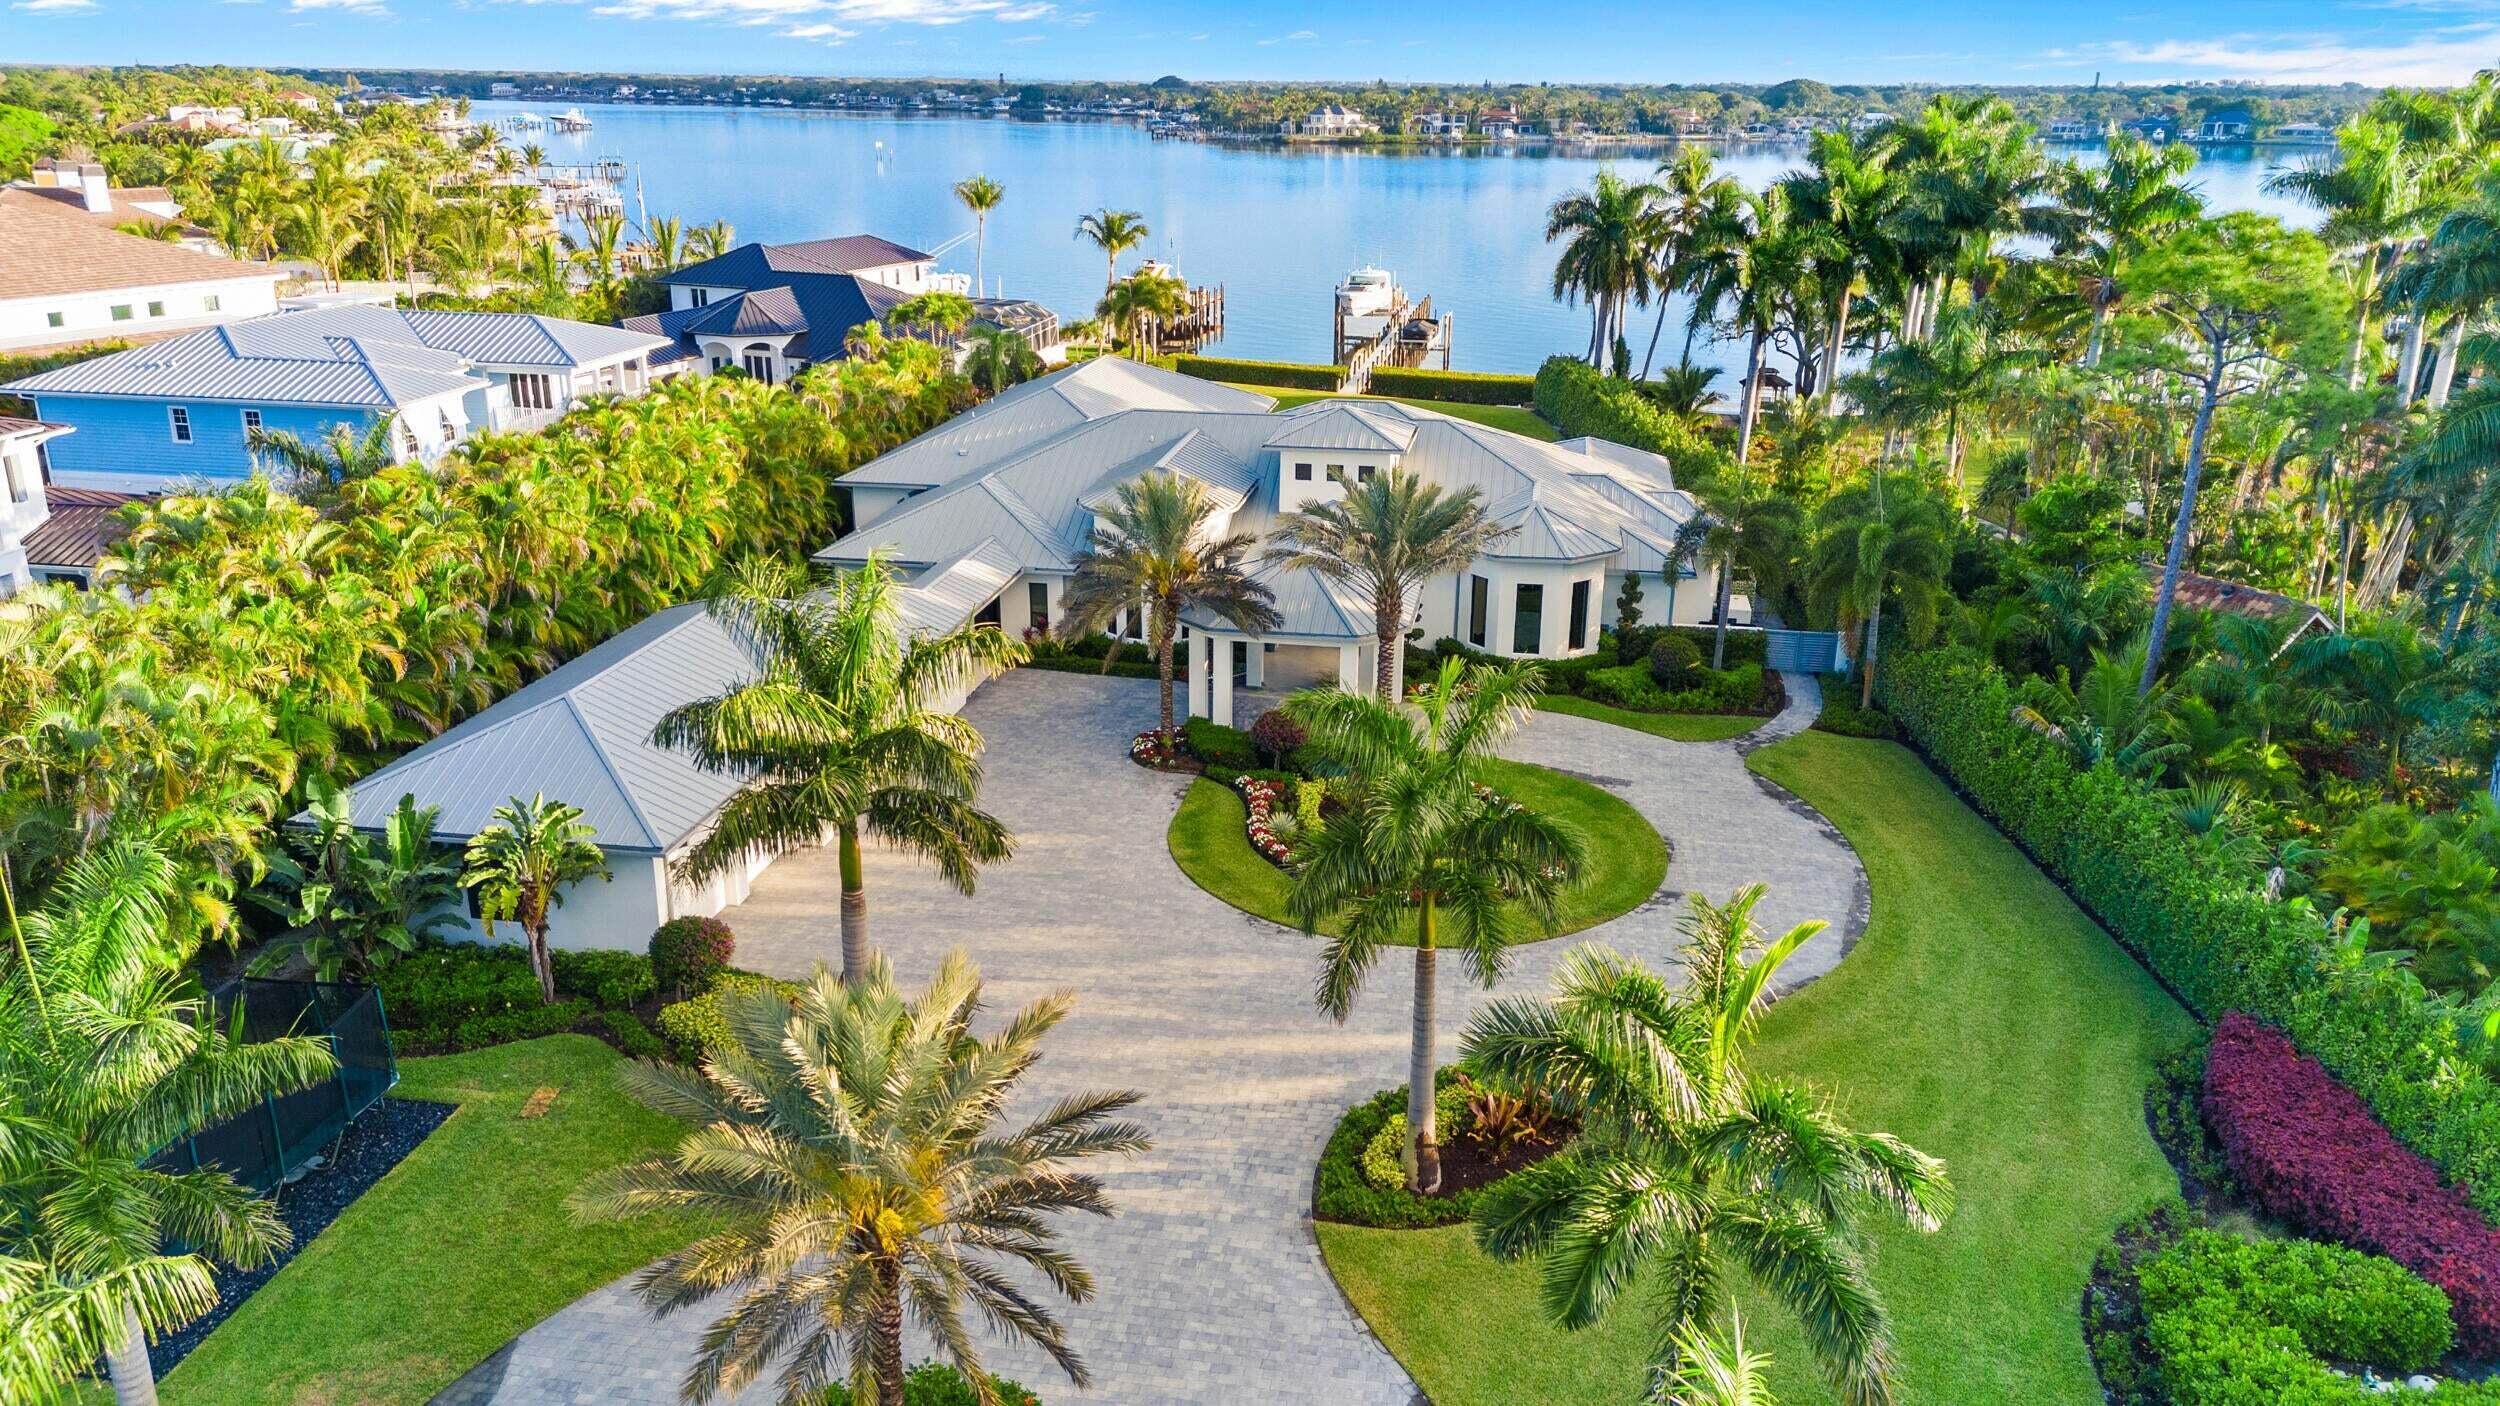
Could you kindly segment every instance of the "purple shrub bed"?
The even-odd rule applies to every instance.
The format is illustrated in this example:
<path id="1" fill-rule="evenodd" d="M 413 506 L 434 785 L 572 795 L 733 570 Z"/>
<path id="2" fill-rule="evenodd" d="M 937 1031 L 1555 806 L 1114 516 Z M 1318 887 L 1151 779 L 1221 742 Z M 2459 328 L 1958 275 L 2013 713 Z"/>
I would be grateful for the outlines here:
<path id="1" fill-rule="evenodd" d="M 2396 1139 L 2361 1100 L 2317 1061 L 2302 1054 L 2283 1033 L 2245 1014 L 2231 1011 L 2217 1023 L 2205 1073 L 2204 1112 L 2235 1178 L 2264 1211 L 2305 1232 L 2387 1256 L 2447 1292 L 2455 1322 L 2457 1347 L 2476 1360 L 2500 1358 L 2500 1238 L 2460 1188 L 2444 1185 L 2436 1167 Z"/>

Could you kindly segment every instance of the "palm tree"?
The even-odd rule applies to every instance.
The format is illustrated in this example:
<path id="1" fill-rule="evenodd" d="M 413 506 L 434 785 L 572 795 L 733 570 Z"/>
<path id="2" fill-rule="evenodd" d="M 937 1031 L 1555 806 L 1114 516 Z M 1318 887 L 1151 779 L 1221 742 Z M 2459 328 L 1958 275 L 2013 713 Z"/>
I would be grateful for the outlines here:
<path id="1" fill-rule="evenodd" d="M 1548 209 L 1544 239 L 1565 241 L 1553 273 L 1552 288 L 1555 298 L 1581 297 L 1591 306 L 1592 327 L 1588 358 L 1591 365 L 1600 366 L 1621 337 L 1625 306 L 1634 300 L 1645 304 L 1657 286 L 1656 259 L 1674 237 L 1659 203 L 1666 193 L 1652 182 L 1627 183 L 1609 168 L 1601 168 L 1590 190 L 1569 192 Z"/>
<path id="2" fill-rule="evenodd" d="M 1742 204 L 1744 188 L 1731 177 L 1717 175 L 1709 151 L 1699 147 L 1684 147 L 1675 158 L 1660 161 L 1655 171 L 1658 200 L 1658 243 L 1654 251 L 1657 316 L 1641 367 L 1640 378 L 1647 383 L 1674 292 L 1688 284 L 1709 232 L 1717 226 L 1725 211 Z M 1681 367 L 1689 368 L 1690 337 Z"/>
<path id="3" fill-rule="evenodd" d="M 1966 421 L 1973 412 L 1994 404 L 2009 387 L 2016 372 L 2040 361 L 2038 352 L 2011 345 L 1997 334 L 1984 309 L 1960 306 L 1941 314 L 1927 340 L 1899 342 L 1879 353 L 1857 382 L 1852 395 L 1877 421 L 1912 430 L 1940 423 L 1945 430 L 1948 477 L 1957 488 L 1961 485 Z"/>
<path id="4" fill-rule="evenodd" d="M 584 218 L 582 235 L 577 245 L 577 258 L 590 270 L 593 286 L 603 300 L 612 293 L 624 236 L 623 220 L 619 214 L 597 213 Z"/>
<path id="5" fill-rule="evenodd" d="M 593 827 L 582 821 L 583 810 L 567 803 L 548 801 L 542 793 L 523 803 L 516 795 L 495 810 L 488 826 L 469 838 L 459 884 L 477 891 L 480 911 L 490 938 L 497 920 L 513 920 L 523 929 L 532 966 L 545 1004 L 555 1003 L 555 978 L 547 941 L 551 910 L 562 904 L 564 888 L 595 876 L 604 882 L 613 879 Z"/>
<path id="6" fill-rule="evenodd" d="M 1888 600 L 1898 603 L 1913 641 L 1923 641 L 1932 631 L 1941 605 L 1951 599 L 1944 580 L 1953 560 L 1947 511 L 1933 494 L 1920 492 L 1907 480 L 1886 485 L 1892 476 L 1878 470 L 1867 481 L 1836 492 L 1817 510 L 1817 539 L 1810 567 L 1809 594 L 1819 612 L 1831 614 L 1845 635 L 1863 623 L 1861 707 L 1872 707 L 1882 612 Z"/>
<path id="7" fill-rule="evenodd" d="M 2364 382 L 2370 317 L 2377 304 L 2380 285 L 2406 242 L 2425 222 L 2422 154 L 2400 124 L 2375 113 L 2364 113 L 2345 123 L 2337 132 L 2338 151 L 2333 158 L 2316 160 L 2269 175 L 2263 185 L 2268 193 L 2294 195 L 2326 214 L 2319 235 L 2350 262 L 2355 272 L 2355 319 L 2346 368 L 2348 384 L 2357 388 Z"/>
<path id="8" fill-rule="evenodd" d="M 290 1242 L 274 1204 L 250 1194 L 219 1168 L 174 1173 L 144 1165 L 158 1149 L 189 1131 L 233 1117 L 328 1077 L 334 1064 L 326 1039 L 302 1035 L 246 1045 L 179 971 L 188 951 L 172 934 L 169 909 L 180 902 L 176 864 L 149 839 L 117 832 L 72 862 L 59 876 L 43 909 L 21 918 L 7 905 L 6 957 L 0 960 L 0 1101 L 8 1127 L 0 1148 L 0 1341 L 0 1400 L 54 1401 L 101 1357 L 121 1406 L 152 1406 L 157 1397 L 146 1340 L 187 1325 L 219 1301 L 209 1260 L 258 1268 Z"/>
<path id="9" fill-rule="evenodd" d="M 728 1038 L 697 1070 L 651 1063 L 622 1071 L 627 1090 L 654 1109 L 695 1125 L 669 1154 L 600 1175 L 572 1199 L 581 1222 L 692 1212 L 709 1233 L 640 1272 L 634 1287 L 663 1316 L 733 1293 L 680 1384 L 681 1399 L 696 1404 L 737 1394 L 771 1370 L 782 1406 L 848 1401 L 903 1406 L 906 1310 L 986 1399 L 991 1393 L 963 1309 L 967 1300 L 1003 1336 L 1041 1348 L 1079 1388 L 1090 1378 L 1063 1325 L 1003 1268 L 1027 1270 L 1073 1304 L 1092 1299 L 1093 1277 L 1055 1244 L 1049 1219 L 1064 1213 L 1113 1214 L 1100 1180 L 1073 1167 L 1085 1158 L 1147 1151 L 1146 1131 L 1116 1117 L 1139 1101 L 1134 1091 L 1072 1093 L 1010 1131 L 996 1127 L 1074 996 L 1059 992 L 1018 1011 L 988 1040 L 972 1033 L 983 989 L 979 971 L 960 949 L 946 955 L 926 992 L 906 999 L 882 956 L 854 981 L 838 982 L 822 967 L 794 1000 L 772 991 L 734 992 L 722 998 Z"/>
<path id="10" fill-rule="evenodd" d="M 1126 339 L 1131 354 L 1141 359 L 1151 356 L 1154 350 L 1148 340 L 1152 327 L 1187 316 L 1190 310 L 1187 288 L 1180 278 L 1148 269 L 1142 269 L 1112 285 L 1098 306 L 1096 316 Z"/>
<path id="11" fill-rule="evenodd" d="M 733 227 L 726 220 L 715 220 L 694 228 L 689 235 L 690 251 L 697 261 L 717 258 L 727 253 L 734 244 Z"/>
<path id="12" fill-rule="evenodd" d="M 1288 569 L 1307 569 L 1344 583 L 1373 603 L 1376 644 L 1375 686 L 1382 703 L 1397 702 L 1397 677 L 1405 643 L 1408 604 L 1432 578 L 1464 569 L 1490 546 L 1513 531 L 1490 520 L 1478 490 L 1470 485 L 1452 493 L 1402 469 L 1346 485 L 1343 497 L 1279 515 L 1275 528 L 1276 558 Z"/>
<path id="13" fill-rule="evenodd" d="M 1364 978 L 1384 948 L 1411 937 L 1414 944 L 1414 990 L 1409 1057 L 1406 1166 L 1412 1190 L 1437 1192 L 1441 1179 L 1435 1111 L 1437 955 L 1445 939 L 1463 952 L 1477 981 L 1490 988 L 1500 977 L 1509 944 L 1528 935 L 1522 915 L 1550 927 L 1560 898 L 1581 877 L 1589 841 L 1561 822 L 1477 789 L 1479 767 L 1530 714 L 1542 687 L 1534 666 L 1472 666 L 1452 658 L 1406 709 L 1369 695 L 1322 689 L 1296 693 L 1285 704 L 1286 715 L 1304 728 L 1310 748 L 1348 770 L 1347 809 L 1303 842 L 1286 907 L 1307 934 L 1333 916 L 1343 929 L 1326 944 L 1318 987 L 1320 1008 L 1343 1022 Z"/>
<path id="14" fill-rule="evenodd" d="M 1727 1309 L 1725 1337 L 1691 1322 L 1668 1336 L 1675 1368 L 1659 1375 L 1650 1398 L 1661 1406 L 1777 1406 L 1767 1380 L 1771 1357 L 1746 1348 L 1743 1316 L 1731 1301 Z"/>
<path id="15" fill-rule="evenodd" d="M 1022 336 L 1003 328 L 977 327 L 971 332 L 962 370 L 975 387 L 987 394 L 994 395 L 1042 374 L 1044 366 L 1039 356 Z"/>
<path id="16" fill-rule="evenodd" d="M 654 273 L 666 273 L 680 266 L 685 245 L 685 233 L 682 220 L 675 217 L 661 217 L 651 221 L 648 233 Z"/>
<path id="17" fill-rule="evenodd" d="M 659 720 L 653 742 L 689 752 L 704 769 L 737 777 L 744 784 L 676 867 L 683 881 L 699 884 L 748 855 L 819 843 L 827 829 L 836 832 L 841 889 L 839 918 L 844 980 L 857 983 L 869 978 L 870 954 L 862 844 L 868 834 L 934 862 L 942 876 L 962 894 L 973 893 L 980 866 L 1009 858 L 1013 841 L 998 819 L 977 808 L 982 740 L 976 728 L 941 703 L 990 672 L 1022 662 L 1025 648 L 990 624 L 969 624 L 943 635 L 906 637 L 898 615 L 897 584 L 882 555 L 827 586 L 812 587 L 803 568 L 776 558 L 743 562 L 712 597 L 710 610 L 757 657 L 756 675 L 725 693 L 681 706 Z"/>
<path id="18" fill-rule="evenodd" d="M 292 431 L 254 428 L 246 434 L 247 448 L 275 470 L 281 487 L 293 498 L 318 506 L 336 505 L 345 486 L 374 476 L 395 462 L 394 419 L 383 416 L 372 421 L 360 431 L 346 424 L 334 425 L 318 443 L 308 443 Z"/>
<path id="19" fill-rule="evenodd" d="M 118 233 L 157 242 L 178 243 L 183 239 L 183 227 L 176 222 L 151 218 L 121 221 L 115 227 Z"/>
<path id="20" fill-rule="evenodd" d="M 1822 132 L 1813 137 L 1809 170 L 1792 173 L 1783 180 L 1795 219 L 1823 234 L 1815 243 L 1811 282 L 1821 290 L 1828 333 L 1821 353 L 1818 380 L 1826 405 L 1836 393 L 1855 284 L 1887 255 L 1885 221 L 1897 196 L 1888 173 L 1891 150 L 1878 132 L 1859 139 L 1839 132 Z"/>
<path id="21" fill-rule="evenodd" d="M 986 291 L 985 266 L 986 223 L 987 215 L 1003 201 L 1003 186 L 985 175 L 976 174 L 957 183 L 953 188 L 954 195 L 976 216 L 976 274 L 974 296 L 982 296 Z"/>
<path id="22" fill-rule="evenodd" d="M 1866 1267 L 1862 1224 L 1878 1213 L 1932 1233 L 1949 1212 L 1953 1194 L 1941 1163 L 1888 1135 L 1850 1130 L 1812 1089 L 1751 1071 L 1747 1052 L 1780 967 L 1825 924 L 1803 923 L 1765 946 L 1751 916 L 1764 891 L 1753 884 L 1721 906 L 1696 895 L 1683 921 L 1685 982 L 1676 986 L 1615 951 L 1585 945 L 1564 958 L 1552 999 L 1502 998 L 1477 1014 L 1461 1042 L 1467 1066 L 1510 1087 L 1534 1088 L 1585 1129 L 1578 1144 L 1489 1190 L 1474 1214 L 1477 1243 L 1497 1259 L 1540 1258 L 1540 1298 L 1549 1318 L 1573 1331 L 1599 1323 L 1633 1283 L 1653 1285 L 1654 1372 L 1666 1384 L 1712 1374 L 1694 1336 L 1715 1327 L 1724 1282 L 1738 1274 L 1795 1314 L 1822 1369 L 1853 1406 L 1878 1406 L 1893 1399 L 1889 1318 Z"/>
<path id="23" fill-rule="evenodd" d="M 2095 166 L 2069 165 L 2060 172 L 2055 252 L 2077 269 L 2092 313 L 2082 365 L 2098 366 L 2104 347 L 2107 320 L 2122 298 L 2121 273 L 2136 253 L 2171 231 L 2194 221 L 2202 213 L 2202 199 L 2184 180 L 2197 161 L 2195 148 L 2181 143 L 2158 147 L 2123 135 L 2111 141 L 2105 163 Z M 2279 189 L 2276 176 L 2268 178 L 2269 189 Z"/>
<path id="24" fill-rule="evenodd" d="M 340 269 L 350 254 L 364 242 L 365 234 L 355 223 L 362 215 L 361 209 L 348 209 L 309 199 L 295 210 L 288 225 L 294 250 L 313 262 L 329 287 L 337 288 Z"/>
<path id="25" fill-rule="evenodd" d="M 416 251 L 421 241 L 417 229 L 433 203 L 425 185 L 408 172 L 393 165 L 378 173 L 373 182 L 370 206 L 370 243 L 380 255 L 385 280 L 405 277 L 407 290 L 413 299 L 416 279 Z"/>
<path id="26" fill-rule="evenodd" d="M 1090 547 L 1076 559 L 1061 608 L 1060 632 L 1071 640 L 1096 632 L 1125 610 L 1143 607 L 1160 680 L 1159 748 L 1165 758 L 1175 753 L 1174 644 L 1182 615 L 1200 610 L 1249 633 L 1258 635 L 1283 623 L 1273 606 L 1273 591 L 1250 576 L 1246 558 L 1255 541 L 1249 534 L 1214 535 L 1215 504 L 1197 480 L 1166 472 L 1149 472 L 1120 484 L 1115 499 L 1097 507 Z"/>
<path id="27" fill-rule="evenodd" d="M 1804 280 L 1813 260 L 1830 247 L 1829 232 L 1792 222 L 1786 190 L 1776 185 L 1750 201 L 1750 228 L 1743 237 L 1714 239 L 1704 264 L 1697 271 L 1696 301 L 1711 307 L 1731 305 L 1730 319 L 1736 330 L 1748 338 L 1747 370 L 1740 412 L 1737 461 L 1740 467 L 1747 461 L 1760 411 L 1765 346 L 1780 324 L 1782 312 Z"/>
<path id="28" fill-rule="evenodd" d="M 1141 213 L 1131 211 L 1115 211 L 1106 207 L 1081 218 L 1076 227 L 1076 237 L 1090 241 L 1106 255 L 1107 271 L 1105 293 L 1107 299 L 1118 281 L 1117 264 L 1122 253 L 1143 243 L 1152 234 Z"/>

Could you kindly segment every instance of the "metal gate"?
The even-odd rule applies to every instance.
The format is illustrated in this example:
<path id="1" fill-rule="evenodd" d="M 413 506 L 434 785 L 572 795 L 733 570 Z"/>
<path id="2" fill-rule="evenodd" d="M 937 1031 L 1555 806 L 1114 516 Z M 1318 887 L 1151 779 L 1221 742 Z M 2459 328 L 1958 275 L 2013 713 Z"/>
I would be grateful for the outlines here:
<path id="1" fill-rule="evenodd" d="M 1766 659 L 1769 668 L 1777 671 L 1814 674 L 1849 671 L 1849 661 L 1839 632 L 1765 629 Z"/>

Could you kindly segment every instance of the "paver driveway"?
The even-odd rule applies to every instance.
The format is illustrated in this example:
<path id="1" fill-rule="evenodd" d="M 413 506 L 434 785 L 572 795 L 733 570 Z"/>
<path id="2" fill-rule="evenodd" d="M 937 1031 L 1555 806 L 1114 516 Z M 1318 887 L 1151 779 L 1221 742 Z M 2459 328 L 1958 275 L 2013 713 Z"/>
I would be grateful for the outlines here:
<path id="1" fill-rule="evenodd" d="M 868 867 L 872 938 L 916 984 L 946 948 L 963 944 L 979 959 L 996 1010 L 1065 986 L 1079 999 L 1028 1082 L 1037 1101 L 1077 1088 L 1137 1087 L 1155 1146 L 1143 1159 L 1105 1169 L 1118 1218 L 1064 1224 L 1065 1243 L 1097 1275 L 1098 1298 L 1064 1315 L 1096 1381 L 1078 1393 L 1034 1354 L 999 1348 L 990 1362 L 1058 1403 L 1307 1403 L 1311 1406 L 1408 1406 L 1416 1389 L 1334 1289 L 1307 1220 L 1313 1164 L 1337 1116 L 1353 1100 L 1403 1079 L 1412 964 L 1387 958 L 1343 1027 L 1313 1008 L 1314 944 L 1207 896 L 1180 873 L 1166 849 L 1166 829 L 1187 781 L 1127 764 L 1126 742 L 1154 719 L 1152 683 L 1023 670 L 991 683 L 965 710 L 990 742 L 983 802 L 1016 834 L 1019 852 L 965 900 L 907 857 L 875 854 Z M 1833 922 L 1788 968 L 1800 980 L 1830 969 L 1862 927 L 1867 891 L 1854 855 L 1821 818 L 1743 769 L 1742 750 L 1811 721 L 1814 680 L 1791 676 L 1791 712 L 1737 743 L 1682 744 L 1567 715 L 1540 715 L 1508 749 L 1513 756 L 1594 779 L 1641 809 L 1673 845 L 1667 887 L 1650 904 L 1576 937 L 1517 950 L 1503 989 L 1539 990 L 1572 941 L 1600 939 L 1658 965 L 1672 955 L 1674 908 L 1686 890 L 1720 897 L 1757 878 L 1772 886 L 1759 917 L 1775 931 L 1810 917 Z M 709 1311 L 653 1321 L 620 1283 L 593 1293 L 538 1325 L 439 1398 L 437 1406 L 667 1405 Z M 834 918 L 837 878 L 828 852 L 783 858 L 731 913 L 741 965 L 795 977 L 839 960 Z M 1484 995 L 1443 962 L 1444 1051 Z"/>

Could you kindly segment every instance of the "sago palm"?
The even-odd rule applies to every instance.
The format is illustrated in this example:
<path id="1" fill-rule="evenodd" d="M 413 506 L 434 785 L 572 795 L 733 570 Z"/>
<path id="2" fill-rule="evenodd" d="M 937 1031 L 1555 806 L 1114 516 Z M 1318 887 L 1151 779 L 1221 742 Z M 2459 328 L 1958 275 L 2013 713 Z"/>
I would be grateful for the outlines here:
<path id="1" fill-rule="evenodd" d="M 1212 523 L 1217 507 L 1197 480 L 1156 470 L 1120 484 L 1115 499 L 1096 508 L 1091 546 L 1075 560 L 1062 604 L 1060 633 L 1073 640 L 1098 631 L 1123 611 L 1142 607 L 1160 682 L 1159 747 L 1169 757 L 1175 748 L 1174 651 L 1181 616 L 1200 609 L 1246 632 L 1258 635 L 1281 624 L 1270 589 L 1250 576 L 1247 559 L 1254 540 L 1247 534 L 1216 535 Z M 1229 667 L 1219 658 L 1210 668 Z"/>
<path id="2" fill-rule="evenodd" d="M 1345 485 L 1344 496 L 1279 515 L 1275 530 L 1276 556 L 1287 568 L 1311 570 L 1344 583 L 1372 601 L 1376 636 L 1376 688 L 1382 701 L 1395 703 L 1397 667 L 1405 642 L 1408 604 L 1432 578 L 1464 569 L 1511 530 L 1490 520 L 1478 489 L 1469 485 L 1451 492 L 1402 469 Z"/>
<path id="3" fill-rule="evenodd" d="M 970 722 L 943 707 L 946 700 L 998 669 L 1023 661 L 1024 647 L 990 624 L 968 624 L 943 635 L 909 635 L 898 616 L 897 583 L 880 555 L 821 588 L 798 566 L 760 557 L 743 563 L 712 598 L 711 612 L 756 655 L 755 674 L 724 693 L 681 706 L 657 723 L 654 742 L 690 752 L 701 767 L 739 778 L 743 785 L 676 867 L 684 882 L 702 883 L 748 855 L 821 842 L 827 829 L 836 834 L 841 889 L 839 919 L 844 978 L 865 980 L 870 956 L 862 844 L 869 835 L 930 860 L 957 891 L 972 893 L 980 866 L 1010 857 L 1013 841 L 1000 821 L 977 807 L 982 739 Z"/>
<path id="4" fill-rule="evenodd" d="M 1001 1335 L 1040 1347 L 1081 1388 L 1088 1370 L 1052 1311 L 1005 1269 L 1020 1269 L 1075 1304 L 1093 1297 L 1093 1277 L 1054 1242 L 1050 1218 L 1066 1213 L 1113 1214 L 1100 1182 L 1073 1164 L 1105 1154 L 1137 1155 L 1149 1146 L 1144 1129 L 1116 1117 L 1138 1101 L 1131 1091 L 1071 1093 L 1012 1129 L 996 1126 L 1074 998 L 1061 992 L 1018 1011 L 988 1040 L 971 1031 L 983 991 L 978 968 L 959 950 L 946 956 L 926 992 L 907 999 L 881 956 L 857 982 L 837 983 L 822 967 L 794 1000 L 766 990 L 724 996 L 727 1043 L 710 1050 L 700 1070 L 641 1063 L 623 1071 L 628 1090 L 653 1108 L 696 1125 L 670 1154 L 597 1177 L 573 1198 L 576 1215 L 589 1222 L 655 1212 L 690 1213 L 709 1222 L 708 1234 L 639 1273 L 636 1291 L 663 1316 L 731 1295 L 733 1303 L 710 1328 L 680 1387 L 688 1404 L 725 1398 L 773 1372 L 773 1399 L 788 1406 L 840 1401 L 903 1404 L 906 1312 L 990 1403 L 994 1398 L 963 1310 L 967 1302 Z"/>
<path id="5" fill-rule="evenodd" d="M 1551 999 L 1504 998 L 1477 1014 L 1462 1041 L 1467 1065 L 1514 1086 L 1534 1088 L 1584 1127 L 1577 1144 L 1488 1191 L 1474 1215 L 1476 1241 L 1498 1260 L 1539 1259 L 1539 1296 L 1547 1316 L 1571 1331 L 1600 1323 L 1633 1288 L 1646 1288 L 1656 1380 L 1674 1384 L 1694 1375 L 1696 1332 L 1713 1329 L 1736 1277 L 1793 1313 L 1823 1371 L 1853 1406 L 1877 1406 L 1893 1399 L 1889 1318 L 1865 1263 L 1863 1226 L 1878 1214 L 1930 1232 L 1940 1227 L 1953 1199 L 1943 1164 L 1888 1135 L 1850 1130 L 1811 1088 L 1751 1071 L 1748 1050 L 1780 967 L 1825 925 L 1803 923 L 1765 946 L 1751 916 L 1764 891 L 1754 884 L 1719 906 L 1697 896 L 1683 922 L 1685 982 L 1678 986 L 1609 949 L 1582 946 L 1564 959 Z"/>
<path id="6" fill-rule="evenodd" d="M 288 1245 L 288 1230 L 271 1203 L 251 1195 L 220 1169 L 168 1173 L 142 1164 L 165 1143 L 327 1078 L 334 1065 L 326 1040 L 308 1035 L 242 1045 L 180 968 L 188 952 L 169 934 L 168 908 L 179 902 L 176 865 L 148 839 L 115 833 L 67 867 L 42 909 L 19 920 L 10 904 L 0 968 L 0 1338 L 0 1401 L 38 1403 L 75 1399 L 73 1380 L 102 1358 L 122 1406 L 150 1406 L 157 1399 L 146 1340 L 182 1327 L 218 1303 L 210 1260 L 257 1267 Z"/>
<path id="7" fill-rule="evenodd" d="M 494 811 L 489 824 L 470 838 L 464 854 L 460 886 L 477 891 L 481 917 L 490 938 L 498 921 L 512 921 L 522 928 L 532 968 L 539 982 L 543 1003 L 553 1004 L 556 998 L 553 967 L 547 938 L 552 910 L 561 906 L 566 888 L 591 878 L 612 879 L 593 827 L 582 820 L 582 808 L 535 794 L 528 802 L 514 796 Z"/>
<path id="8" fill-rule="evenodd" d="M 1292 695 L 1284 711 L 1306 731 L 1308 748 L 1346 769 L 1346 810 L 1302 842 L 1286 907 L 1307 934 L 1332 917 L 1341 931 L 1325 945 L 1317 993 L 1319 1007 L 1342 1022 L 1365 977 L 1386 949 L 1404 940 L 1414 943 L 1414 987 L 1408 1075 L 1407 1144 L 1403 1156 L 1412 1190 L 1436 1192 L 1441 1178 L 1435 1111 L 1437 958 L 1445 941 L 1463 954 L 1473 977 L 1488 988 L 1500 978 L 1509 945 L 1553 924 L 1561 897 L 1582 877 L 1589 841 L 1570 826 L 1478 789 L 1480 767 L 1529 715 L 1542 688 L 1534 666 L 1473 666 L 1451 658 L 1408 708 L 1365 694 L 1318 689 Z"/>

